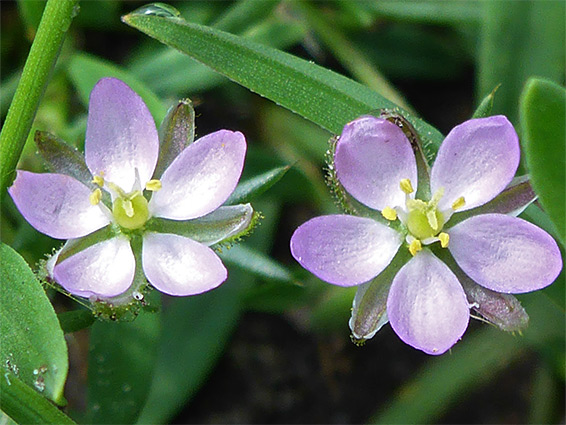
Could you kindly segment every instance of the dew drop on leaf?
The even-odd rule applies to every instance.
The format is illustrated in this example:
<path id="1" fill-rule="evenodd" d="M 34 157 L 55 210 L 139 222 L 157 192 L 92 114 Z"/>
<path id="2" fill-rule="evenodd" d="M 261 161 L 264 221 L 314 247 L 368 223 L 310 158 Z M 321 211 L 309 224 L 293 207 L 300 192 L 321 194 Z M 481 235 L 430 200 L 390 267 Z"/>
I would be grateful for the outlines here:
<path id="1" fill-rule="evenodd" d="M 160 3 L 154 3 L 140 7 L 130 14 L 132 15 L 146 15 L 162 17 L 169 18 L 176 18 L 180 16 L 180 12 L 176 9 L 168 4 Z"/>

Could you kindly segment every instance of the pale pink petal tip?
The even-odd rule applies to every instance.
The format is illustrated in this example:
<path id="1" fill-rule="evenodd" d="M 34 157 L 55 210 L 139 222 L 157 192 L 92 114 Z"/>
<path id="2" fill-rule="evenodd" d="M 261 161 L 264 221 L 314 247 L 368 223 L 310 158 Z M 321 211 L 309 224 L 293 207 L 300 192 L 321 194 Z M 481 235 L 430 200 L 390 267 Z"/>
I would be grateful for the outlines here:
<path id="1" fill-rule="evenodd" d="M 469 320 L 469 306 L 464 291 L 457 278 L 447 266 L 426 249 L 415 255 L 398 273 L 394 279 L 389 294 L 387 304 L 387 312 L 391 326 L 400 338 L 406 343 L 429 354 L 438 355 L 442 354 L 452 347 L 461 337 L 466 330 Z"/>
<path id="2" fill-rule="evenodd" d="M 345 126 L 336 146 L 335 163 L 337 177 L 346 190 L 356 199 L 371 208 L 381 210 L 386 207 L 402 206 L 405 202 L 405 195 L 400 189 L 399 184 L 402 179 L 410 179 L 414 187 L 418 187 L 416 161 L 409 141 L 401 129 L 387 120 L 370 116 L 364 116 L 349 123 Z"/>

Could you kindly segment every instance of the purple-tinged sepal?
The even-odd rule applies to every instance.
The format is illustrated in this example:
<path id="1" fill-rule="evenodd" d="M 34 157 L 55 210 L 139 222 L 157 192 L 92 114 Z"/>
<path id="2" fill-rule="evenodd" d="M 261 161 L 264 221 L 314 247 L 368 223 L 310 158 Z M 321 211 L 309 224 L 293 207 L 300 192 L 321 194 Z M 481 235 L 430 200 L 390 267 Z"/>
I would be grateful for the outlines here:
<path id="1" fill-rule="evenodd" d="M 408 259 L 408 254 L 406 250 L 400 250 L 392 261 L 385 269 L 385 270 L 372 280 L 359 286 L 353 301 L 351 317 L 349 321 L 352 341 L 358 345 L 364 344 L 366 340 L 370 339 L 388 322 L 387 309 L 387 298 L 392 281 L 399 270 Z"/>
<path id="2" fill-rule="evenodd" d="M 449 223 L 451 227 L 473 216 L 493 213 L 517 216 L 523 212 L 529 205 L 538 198 L 530 183 L 528 175 L 515 177 L 511 182 L 496 198 L 481 206 L 459 213 L 454 214 Z"/>
<path id="3" fill-rule="evenodd" d="M 92 176 L 85 162 L 84 157 L 79 151 L 54 135 L 43 131 L 35 131 L 34 140 L 38 148 L 38 151 L 47 164 L 49 168 L 53 173 L 62 174 L 72 177 L 87 186 L 90 190 L 94 190 L 96 186 L 92 181 Z"/>
<path id="4" fill-rule="evenodd" d="M 160 144 L 158 161 L 154 175 L 154 178 L 159 178 L 165 170 L 182 151 L 194 141 L 195 131 L 195 114 L 192 101 L 189 99 L 182 99 L 174 106 L 169 109 L 159 128 L 159 138 Z"/>

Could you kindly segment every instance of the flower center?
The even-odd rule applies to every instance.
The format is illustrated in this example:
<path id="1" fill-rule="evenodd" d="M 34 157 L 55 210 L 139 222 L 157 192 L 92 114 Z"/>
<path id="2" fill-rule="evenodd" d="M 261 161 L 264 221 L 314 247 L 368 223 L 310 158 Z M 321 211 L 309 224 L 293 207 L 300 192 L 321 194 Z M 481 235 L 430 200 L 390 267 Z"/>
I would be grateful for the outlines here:
<path id="1" fill-rule="evenodd" d="M 139 183 L 139 176 L 137 176 L 135 186 L 140 190 L 134 190 L 130 193 L 126 193 L 117 185 L 111 182 L 107 181 L 101 176 L 94 176 L 92 182 L 101 187 L 103 187 L 113 195 L 114 200 L 112 204 L 112 215 L 115 222 L 124 229 L 133 230 L 143 227 L 150 217 L 147 199 L 144 196 Z M 102 197 L 102 192 L 100 188 L 96 188 L 90 195 L 90 201 L 92 205 L 98 205 Z M 151 191 L 156 191 L 161 189 L 161 181 L 154 179 L 147 182 L 145 189 Z"/>
<path id="2" fill-rule="evenodd" d="M 417 239 L 425 239 L 436 236 L 440 231 L 444 223 L 443 214 L 434 206 L 419 200 L 414 200 L 414 205 L 406 205 L 410 208 L 406 220 L 406 225 L 410 233 Z"/>
<path id="3" fill-rule="evenodd" d="M 130 230 L 138 229 L 146 223 L 150 216 L 148 206 L 148 202 L 140 191 L 135 191 L 125 197 L 120 196 L 115 199 L 113 203 L 112 212 L 115 220 L 120 226 Z"/>
<path id="4" fill-rule="evenodd" d="M 439 211 L 438 204 L 442 197 L 444 192 L 442 188 L 435 193 L 430 201 L 427 202 L 419 199 L 412 199 L 409 195 L 414 192 L 412 185 L 409 179 L 403 179 L 400 183 L 400 188 L 406 195 L 405 209 L 397 207 L 396 209 L 389 207 L 384 208 L 381 213 L 387 220 L 394 221 L 399 218 L 406 228 L 408 232 L 407 238 L 408 248 L 412 255 L 421 250 L 423 244 L 430 244 L 439 241 L 442 247 L 447 248 L 449 241 L 449 235 L 442 231 L 443 226 L 449 219 L 454 211 L 464 206 L 465 202 L 463 197 L 458 198 L 453 204 L 451 209 L 444 211 Z"/>

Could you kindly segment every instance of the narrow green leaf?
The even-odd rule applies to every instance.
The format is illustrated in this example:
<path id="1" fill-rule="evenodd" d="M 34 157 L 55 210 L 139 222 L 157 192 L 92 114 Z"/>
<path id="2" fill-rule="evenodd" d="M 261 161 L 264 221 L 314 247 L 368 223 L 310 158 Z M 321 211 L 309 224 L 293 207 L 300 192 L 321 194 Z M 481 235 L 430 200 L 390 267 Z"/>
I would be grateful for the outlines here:
<path id="1" fill-rule="evenodd" d="M 74 178 L 86 185 L 92 189 L 96 187 L 92 182 L 92 175 L 85 163 L 84 155 L 76 149 L 63 141 L 56 136 L 44 131 L 36 131 L 34 139 L 39 152 L 52 172 L 56 173 L 65 174 Z"/>
<path id="2" fill-rule="evenodd" d="M 562 242 L 566 243 L 566 186 L 566 90 L 553 82 L 540 79 L 531 79 L 527 84 L 522 95 L 520 108 L 523 133 L 523 150 L 531 177 L 532 184 L 542 204 L 557 228 Z"/>
<path id="3" fill-rule="evenodd" d="M 38 30 L 25 65 L 16 91 L 0 134 L 0 197 L 4 196 L 6 187 L 10 185 L 15 175 L 14 171 L 30 131 L 38 107 L 50 77 L 51 71 L 56 61 L 65 36 L 73 18 L 77 12 L 77 0 L 48 0 Z"/>
<path id="4" fill-rule="evenodd" d="M 60 313 L 57 315 L 60 325 L 62 329 L 65 334 L 75 332 L 87 328 L 93 324 L 97 320 L 91 310 L 82 309 L 84 310 L 76 310 Z"/>
<path id="5" fill-rule="evenodd" d="M 314 122 L 332 132 L 338 134 L 346 123 L 362 115 L 381 108 L 396 108 L 397 106 L 372 90 L 343 76 L 319 66 L 286 53 L 222 31 L 187 22 L 179 18 L 166 18 L 157 16 L 139 15 L 134 12 L 121 18 L 127 24 L 174 48 L 178 49 L 245 87 Z M 435 151 L 443 139 L 442 135 L 433 127 L 405 112 L 401 112 L 415 127 L 425 142 L 425 148 Z"/>
<path id="6" fill-rule="evenodd" d="M 98 321 L 91 327 L 90 342 L 88 384 L 88 398 L 87 423 L 108 424 L 128 424 L 135 423 L 146 400 L 157 357 L 160 328 L 160 313 L 147 312 L 142 310 L 138 317 L 132 322 L 121 322 L 117 323 Z"/>
<path id="7" fill-rule="evenodd" d="M 0 383 L 0 408 L 15 421 L 20 424 L 36 424 L 71 425 L 76 423 L 72 419 L 67 416 L 45 398 L 39 394 L 11 373 L 7 372 L 1 376 Z"/>
<path id="8" fill-rule="evenodd" d="M 158 361 L 153 379 L 145 384 L 150 387 L 150 395 L 138 421 L 141 424 L 168 424 L 177 411 L 194 396 L 203 383 L 222 353 L 230 335 L 235 328 L 240 314 L 240 296 L 250 276 L 232 269 L 227 281 L 220 287 L 210 292 L 192 297 L 173 297 L 163 312 L 163 330 L 159 343 Z"/>
<path id="9" fill-rule="evenodd" d="M 315 7 L 306 1 L 301 0 L 291 3 L 305 16 L 308 26 L 313 29 L 315 33 L 329 48 L 334 55 L 356 79 L 382 95 L 392 102 L 406 109 L 410 110 L 409 105 L 403 97 L 395 88 L 380 72 L 364 53 L 357 48 L 355 44 L 351 43 L 335 24 L 322 14 L 321 10 Z"/>
<path id="10" fill-rule="evenodd" d="M 481 35 L 478 62 L 478 97 L 482 98 L 501 83 L 493 108 L 494 114 L 503 114 L 509 117 L 512 122 L 517 123 L 519 97 L 524 85 L 528 78 L 535 75 L 557 81 L 563 81 L 565 72 L 565 60 L 566 52 L 564 48 L 566 3 L 560 0 L 540 1 L 514 1 L 505 3 L 505 7 L 501 7 L 502 3 L 495 1 L 477 2 L 484 10 L 484 22 Z"/>
<path id="11" fill-rule="evenodd" d="M 253 178 L 247 180 L 239 184 L 226 202 L 227 205 L 241 204 L 249 202 L 259 196 L 270 188 L 284 176 L 290 168 L 290 166 L 284 166 L 273 169 Z"/>
<path id="12" fill-rule="evenodd" d="M 29 386 L 34 387 L 46 397 L 60 404 L 64 404 L 63 393 L 68 367 L 67 348 L 62 331 L 52 306 L 39 282 L 23 258 L 11 248 L 3 243 L 0 247 L 0 360 L 3 366 L 13 373 Z"/>
<path id="13" fill-rule="evenodd" d="M 143 83 L 137 79 L 126 70 L 116 65 L 91 55 L 80 53 L 76 53 L 69 62 L 68 67 L 69 76 L 77 89 L 80 98 L 84 105 L 88 105 L 90 93 L 95 84 L 103 77 L 112 77 L 120 79 L 130 86 L 135 92 L 141 96 L 148 107 L 156 123 L 161 123 L 166 115 L 167 110 L 159 98 Z"/>
<path id="14" fill-rule="evenodd" d="M 252 248 L 242 245 L 237 245 L 227 250 L 223 250 L 220 256 L 226 263 L 231 264 L 251 273 L 261 278 L 269 280 L 275 280 L 292 283 L 297 283 L 290 271 L 278 262 L 272 259 L 266 255 Z"/>
<path id="15" fill-rule="evenodd" d="M 479 24 L 481 21 L 481 2 L 445 0 L 428 0 L 424 1 L 404 0 L 381 0 L 377 2 L 362 2 L 378 16 L 394 20 L 442 25 L 469 24 Z"/>

